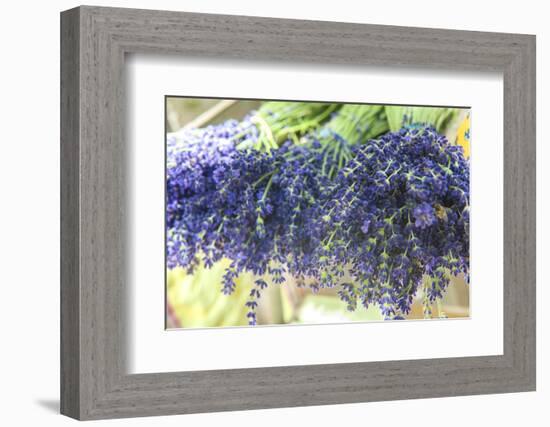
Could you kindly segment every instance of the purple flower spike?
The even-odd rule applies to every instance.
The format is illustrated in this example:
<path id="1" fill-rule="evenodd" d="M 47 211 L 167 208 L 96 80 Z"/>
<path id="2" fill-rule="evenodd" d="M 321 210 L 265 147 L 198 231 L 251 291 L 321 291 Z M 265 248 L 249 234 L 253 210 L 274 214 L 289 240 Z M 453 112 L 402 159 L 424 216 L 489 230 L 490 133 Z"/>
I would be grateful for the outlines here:
<path id="1" fill-rule="evenodd" d="M 435 212 L 432 206 L 425 202 L 420 204 L 413 210 L 413 214 L 415 218 L 415 225 L 417 228 L 424 229 L 428 227 L 436 222 Z"/>

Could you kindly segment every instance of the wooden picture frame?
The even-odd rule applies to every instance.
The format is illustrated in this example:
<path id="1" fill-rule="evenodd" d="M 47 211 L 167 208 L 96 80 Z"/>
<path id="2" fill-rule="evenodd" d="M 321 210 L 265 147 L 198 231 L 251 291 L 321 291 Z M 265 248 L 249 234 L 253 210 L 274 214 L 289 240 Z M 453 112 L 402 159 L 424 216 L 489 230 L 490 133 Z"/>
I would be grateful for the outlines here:
<path id="1" fill-rule="evenodd" d="M 524 391 L 535 390 L 535 36 L 508 34 L 232 16 L 82 6 L 61 13 L 61 413 L 80 420 L 299 406 Z M 126 374 L 125 279 L 127 275 L 125 205 L 124 62 L 126 53 L 142 53 L 305 62 L 324 64 L 403 66 L 458 70 L 486 70 L 504 73 L 504 260 L 503 355 L 454 358 L 146 374 Z"/>

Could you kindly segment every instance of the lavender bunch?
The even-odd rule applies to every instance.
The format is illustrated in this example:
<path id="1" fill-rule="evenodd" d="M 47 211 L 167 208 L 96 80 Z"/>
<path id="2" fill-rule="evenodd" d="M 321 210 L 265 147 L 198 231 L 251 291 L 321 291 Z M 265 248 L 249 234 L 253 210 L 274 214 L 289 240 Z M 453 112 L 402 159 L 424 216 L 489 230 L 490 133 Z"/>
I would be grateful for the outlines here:
<path id="1" fill-rule="evenodd" d="M 304 146 L 287 143 L 280 148 L 269 152 L 254 150 L 236 150 L 230 154 L 231 162 L 218 163 L 216 169 L 202 179 L 207 180 L 202 191 L 186 195 L 180 203 L 178 220 L 168 229 L 168 267 L 182 266 L 191 271 L 201 262 L 210 267 L 224 256 L 232 261 L 224 276 L 222 292 L 230 295 L 235 290 L 235 280 L 241 272 L 248 271 L 260 276 L 269 275 L 274 283 L 283 283 L 286 265 L 292 263 L 292 253 L 298 245 L 303 246 L 307 252 L 311 252 L 316 242 L 310 235 L 306 225 L 314 220 L 307 216 L 313 213 L 312 207 L 322 196 L 321 192 L 328 187 L 329 178 L 319 172 L 323 161 L 323 152 L 318 142 L 312 142 Z M 260 278 L 251 295 L 250 307 L 254 309 L 261 292 L 268 284 Z M 252 309 L 249 315 L 251 324 L 255 324 L 255 313 Z"/>
<path id="2" fill-rule="evenodd" d="M 208 266 L 222 257 L 221 251 L 210 244 L 207 251 L 203 243 L 212 224 L 218 221 L 217 214 L 212 208 L 211 202 L 215 199 L 220 184 L 229 179 L 223 174 L 238 152 L 247 152 L 252 149 L 267 153 L 278 148 L 285 140 L 290 139 L 296 142 L 307 132 L 318 127 L 336 111 L 340 108 L 340 104 L 287 102 L 265 102 L 258 111 L 253 111 L 241 121 L 229 120 L 223 123 L 202 128 L 185 128 L 167 138 L 166 214 L 167 240 L 167 267 L 185 266 L 190 272 L 200 261 L 201 253 L 213 255 L 205 260 Z"/>
<path id="3" fill-rule="evenodd" d="M 266 276 L 279 285 L 289 275 L 313 289 L 337 287 L 340 298 L 346 302 L 349 310 L 354 310 L 358 302 L 366 307 L 377 303 L 387 318 L 399 318 L 410 311 L 412 300 L 427 275 L 431 279 L 425 290 L 426 305 L 440 297 L 448 285 L 450 275 L 468 274 L 469 218 L 469 166 L 459 147 L 451 145 L 432 128 L 408 128 L 370 140 L 387 129 L 383 109 L 376 106 L 345 106 L 336 112 L 327 110 L 332 119 L 321 128 L 317 124 L 298 140 L 292 137 L 259 150 L 264 145 L 257 143 L 263 132 L 252 119 L 192 131 L 184 144 L 168 143 L 167 206 L 167 257 L 168 269 L 179 265 L 191 271 L 202 261 L 208 268 L 224 256 L 232 261 L 223 278 L 222 293 L 229 294 L 234 291 L 236 277 L 246 270 L 259 276 L 247 302 L 249 324 L 256 324 L 256 310 L 261 293 L 267 287 Z M 361 124 L 367 121 L 372 124 L 368 127 Z"/>
<path id="4" fill-rule="evenodd" d="M 352 149 L 353 159 L 341 170 L 317 205 L 318 212 L 311 216 L 316 221 L 311 225 L 323 238 L 312 254 L 299 262 L 311 261 L 307 268 L 309 274 L 316 277 L 321 287 L 340 286 L 340 296 L 352 310 L 358 300 L 366 307 L 372 303 L 377 303 L 386 317 L 400 316 L 409 312 L 413 297 L 422 283 L 423 276 L 429 276 L 429 284 L 424 290 L 428 303 L 442 297 L 451 275 L 468 274 L 469 256 L 469 166 L 463 155 L 461 147 L 448 144 L 446 138 L 436 133 L 433 128 L 417 129 L 404 129 L 398 132 L 388 134 Z"/>
<path id="5" fill-rule="evenodd" d="M 211 126 L 199 129 L 186 129 L 176 137 L 172 135 L 167 140 L 166 197 L 167 259 L 167 267 L 186 266 L 190 272 L 199 260 L 197 251 L 205 225 L 214 220 L 205 215 L 208 205 L 208 196 L 216 191 L 216 184 L 228 164 L 236 154 L 235 142 L 257 141 L 257 130 L 254 125 L 230 121 L 221 126 Z"/>

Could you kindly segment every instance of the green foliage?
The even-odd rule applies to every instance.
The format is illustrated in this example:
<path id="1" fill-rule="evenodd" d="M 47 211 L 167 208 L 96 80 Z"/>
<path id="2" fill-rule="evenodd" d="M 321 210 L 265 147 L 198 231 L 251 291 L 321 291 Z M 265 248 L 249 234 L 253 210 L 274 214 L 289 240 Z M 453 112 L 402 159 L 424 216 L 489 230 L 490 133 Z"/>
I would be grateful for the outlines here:
<path id="1" fill-rule="evenodd" d="M 385 109 L 390 131 L 394 132 L 406 126 L 423 126 L 430 125 L 434 126 L 439 133 L 444 133 L 447 127 L 456 117 L 460 110 L 456 108 L 428 107 L 394 106 L 386 106 Z"/>
<path id="2" fill-rule="evenodd" d="M 251 120 L 257 125 L 259 132 L 259 140 L 256 148 L 265 149 L 269 150 L 278 147 L 287 140 L 291 140 L 297 143 L 302 136 L 309 132 L 316 129 L 329 119 L 331 115 L 341 108 L 341 104 L 309 102 L 293 102 L 269 101 L 264 103 L 252 117 Z"/>

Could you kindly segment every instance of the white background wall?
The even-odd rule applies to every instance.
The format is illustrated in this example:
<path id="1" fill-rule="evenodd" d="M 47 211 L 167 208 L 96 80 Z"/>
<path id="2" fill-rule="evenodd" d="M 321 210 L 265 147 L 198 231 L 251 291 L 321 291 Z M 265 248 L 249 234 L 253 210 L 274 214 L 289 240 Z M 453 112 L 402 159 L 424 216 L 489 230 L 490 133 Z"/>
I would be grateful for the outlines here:
<path id="1" fill-rule="evenodd" d="M 2 59 L 0 67 L 0 193 L 3 201 L 0 210 L 0 367 L 0 424 L 8 426 L 29 425 L 66 426 L 73 421 L 58 415 L 59 347 L 59 11 L 76 6 L 78 1 L 46 1 L 3 2 L 0 20 Z M 350 425 L 464 426 L 489 424 L 498 426 L 549 425 L 550 371 L 547 364 L 550 339 L 548 324 L 550 317 L 543 301 L 550 297 L 550 291 L 544 286 L 549 276 L 543 265 L 548 257 L 548 227 L 544 220 L 548 215 L 548 188 L 549 168 L 543 169 L 550 159 L 544 131 L 550 112 L 548 86 L 550 71 L 550 29 L 544 1 L 528 0 L 510 2 L 397 0 L 374 2 L 352 0 L 322 1 L 197 0 L 119 1 L 95 1 L 99 5 L 310 19 L 537 34 L 538 114 L 538 284 L 538 392 L 527 393 L 284 409 L 110 421 L 109 425 L 133 426 L 164 425 L 222 426 L 245 425 L 279 426 L 313 424 L 317 426 Z"/>

